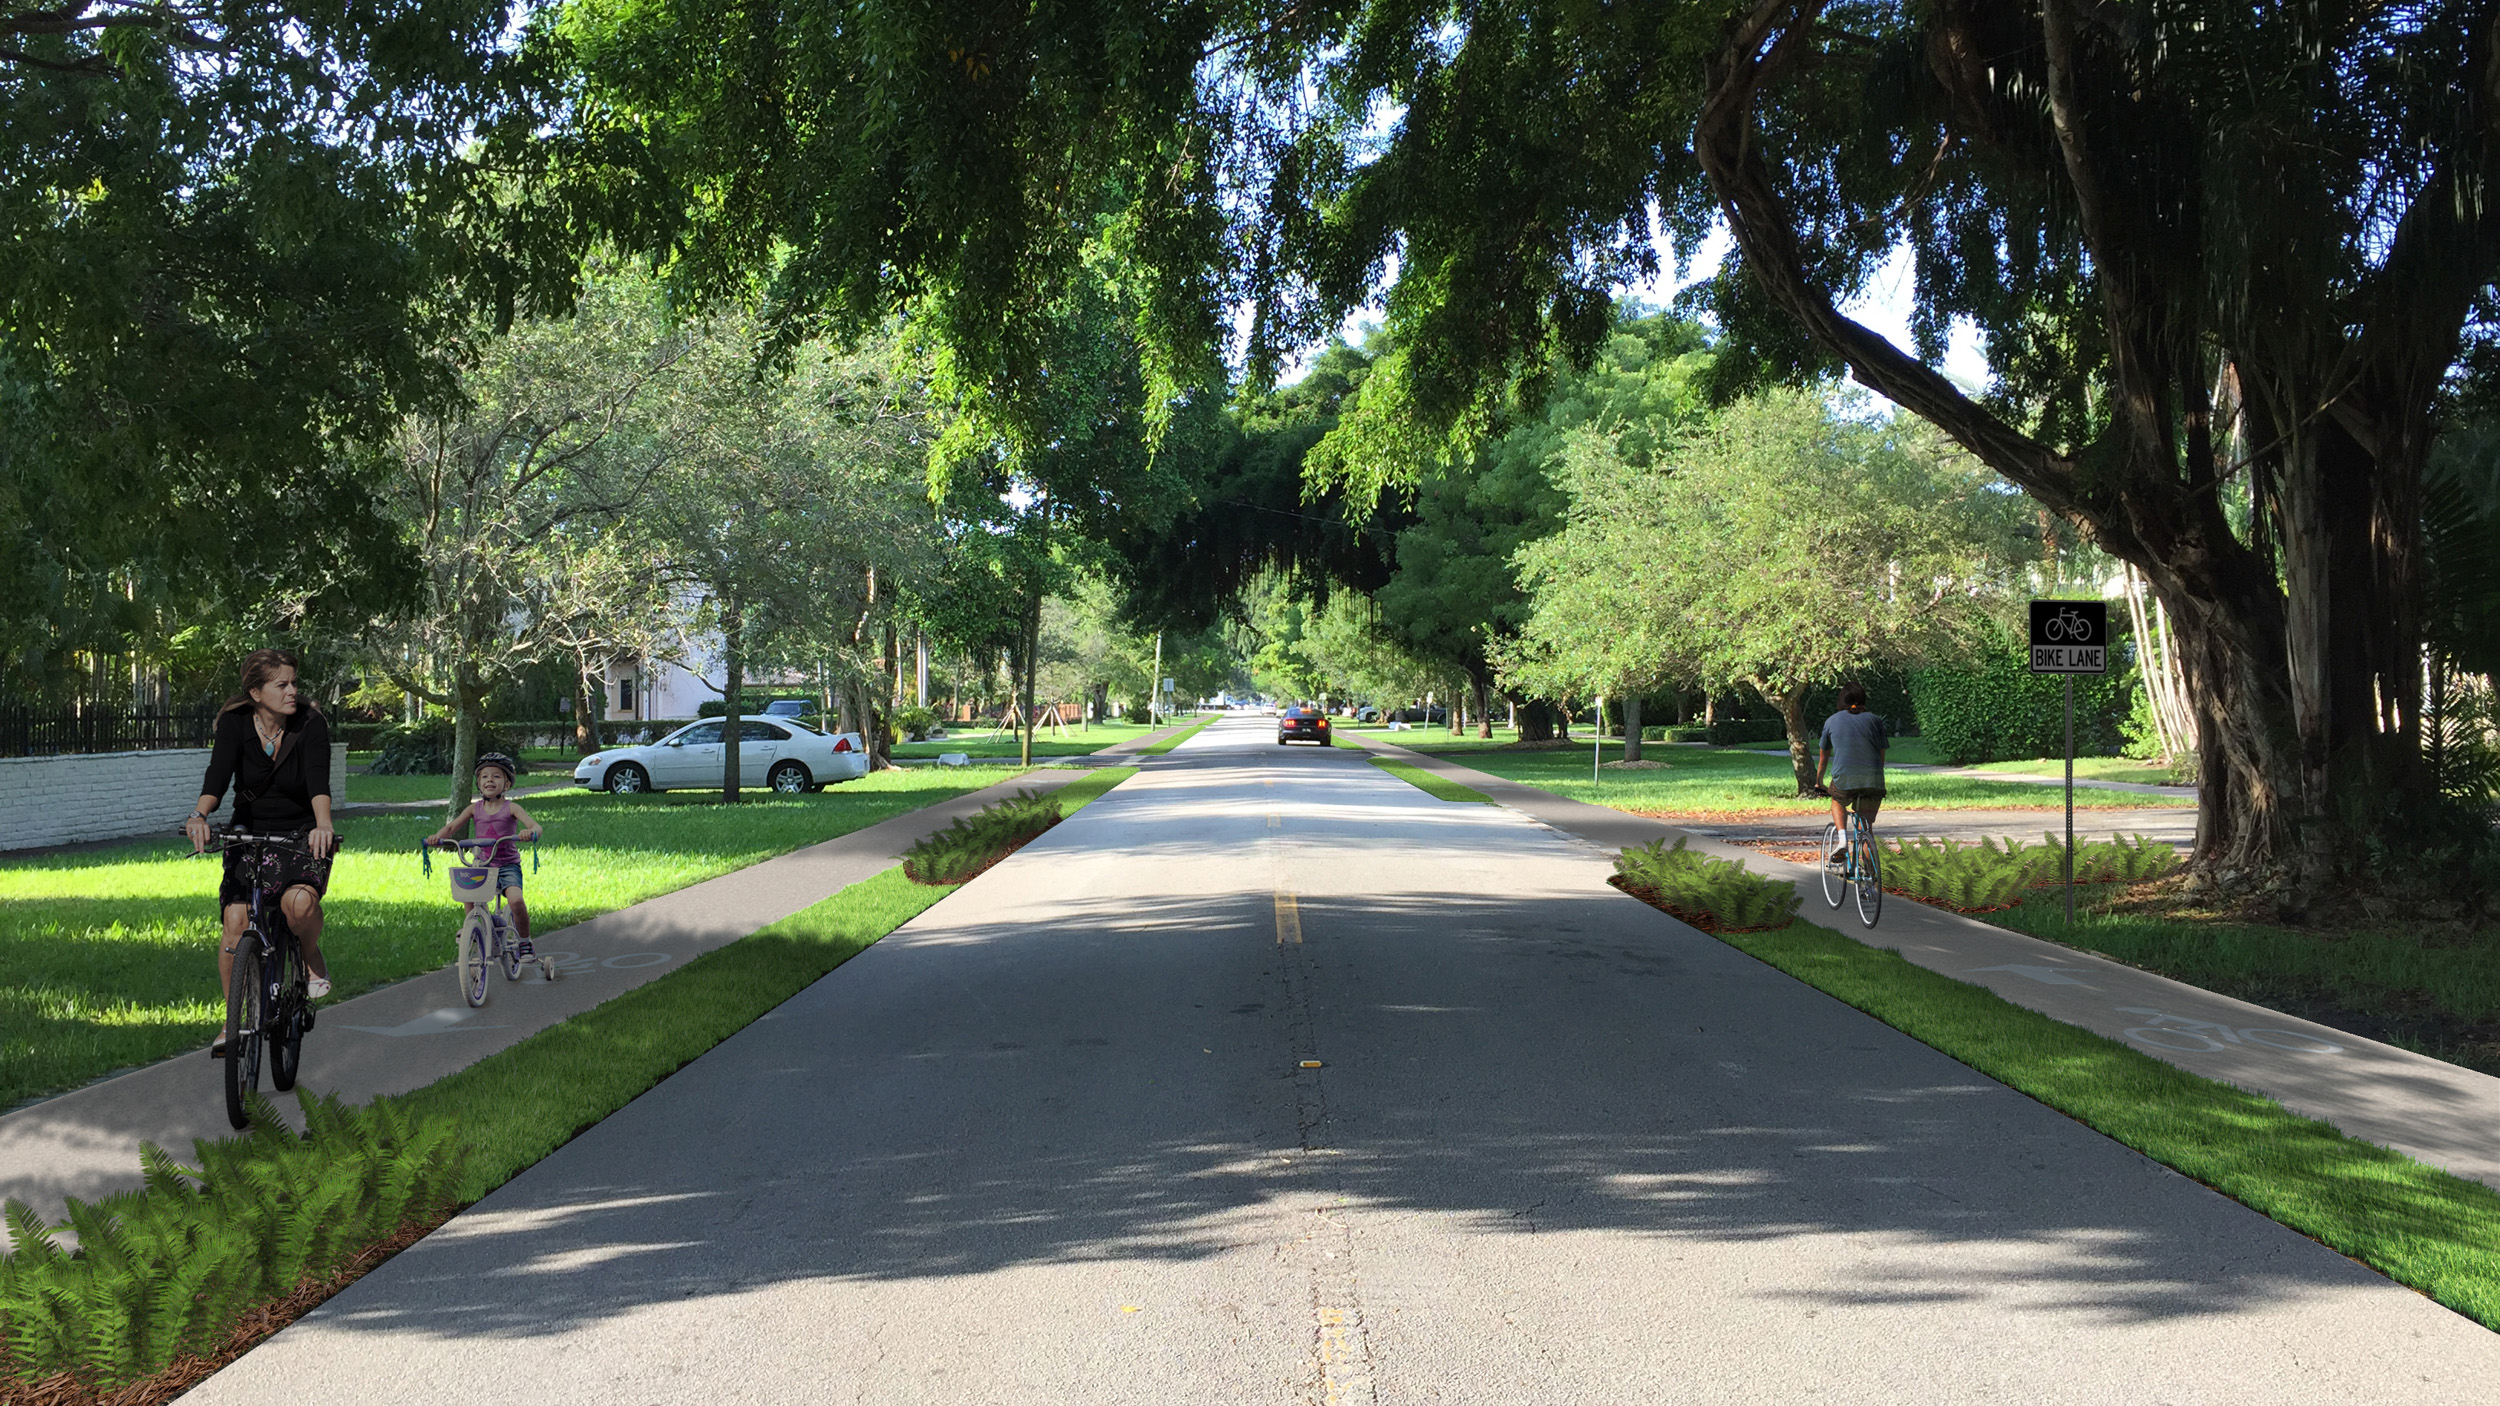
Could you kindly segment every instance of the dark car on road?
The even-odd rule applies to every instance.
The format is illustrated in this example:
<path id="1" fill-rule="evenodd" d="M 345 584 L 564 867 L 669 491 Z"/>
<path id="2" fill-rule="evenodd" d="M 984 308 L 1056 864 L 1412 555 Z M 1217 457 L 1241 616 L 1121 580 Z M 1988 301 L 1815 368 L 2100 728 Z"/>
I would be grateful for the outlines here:
<path id="1" fill-rule="evenodd" d="M 1323 746 L 1331 745 L 1330 727 L 1327 718 L 1318 708 L 1305 704 L 1289 706 L 1280 712 L 1278 741 L 1281 746 L 1295 740 L 1313 741 Z"/>

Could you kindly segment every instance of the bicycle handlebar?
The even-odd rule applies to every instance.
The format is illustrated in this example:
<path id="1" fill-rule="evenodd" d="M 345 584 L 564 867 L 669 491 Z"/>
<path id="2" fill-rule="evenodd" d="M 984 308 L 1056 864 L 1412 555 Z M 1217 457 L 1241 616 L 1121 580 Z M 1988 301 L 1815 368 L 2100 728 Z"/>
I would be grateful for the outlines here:
<path id="1" fill-rule="evenodd" d="M 531 845 L 531 869 L 534 874 L 537 870 L 539 835 L 521 836 L 516 835 L 499 839 L 460 839 L 448 838 L 437 840 L 429 836 L 419 842 L 422 871 L 427 877 L 431 877 L 431 852 L 436 848 L 466 849 L 498 846 L 506 841 Z"/>
<path id="2" fill-rule="evenodd" d="M 209 827 L 211 842 L 196 853 L 203 855 L 223 850 L 237 844 L 260 845 L 273 845 L 301 850 L 309 853 L 309 846 L 300 835 L 263 834 L 238 830 L 211 823 Z M 188 820 L 177 828 L 175 834 L 188 835 Z"/>

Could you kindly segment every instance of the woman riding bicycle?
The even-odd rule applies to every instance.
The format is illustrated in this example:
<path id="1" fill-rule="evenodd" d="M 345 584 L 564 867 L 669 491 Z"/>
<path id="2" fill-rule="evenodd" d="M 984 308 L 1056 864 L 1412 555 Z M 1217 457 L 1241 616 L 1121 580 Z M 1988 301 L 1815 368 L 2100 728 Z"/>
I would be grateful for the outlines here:
<path id="1" fill-rule="evenodd" d="M 324 925 L 321 905 L 337 841 L 331 817 L 329 728 L 316 707 L 299 694 L 296 659 L 281 650 L 261 648 L 244 658 L 240 692 L 224 704 L 216 720 L 212 752 L 199 798 L 184 827 L 197 852 L 204 849 L 211 835 L 207 817 L 217 809 L 229 784 L 235 788 L 234 826 L 248 832 L 296 835 L 302 845 L 228 848 L 220 891 L 222 934 L 218 966 L 221 1003 L 230 979 L 233 956 L 249 917 L 247 906 L 257 878 L 262 891 L 280 893 L 280 907 L 301 948 L 311 999 L 326 996 L 332 990 L 318 942 Z M 223 1035 L 211 1055 L 222 1054 Z"/>

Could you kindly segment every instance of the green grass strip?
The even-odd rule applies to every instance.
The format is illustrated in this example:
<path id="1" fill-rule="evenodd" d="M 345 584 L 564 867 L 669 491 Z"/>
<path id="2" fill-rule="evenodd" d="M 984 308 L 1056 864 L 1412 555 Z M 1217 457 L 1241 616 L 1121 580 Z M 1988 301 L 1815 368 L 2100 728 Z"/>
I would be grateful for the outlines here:
<path id="1" fill-rule="evenodd" d="M 481 1198 L 956 890 L 912 883 L 898 866 L 847 887 L 826 900 L 727 946 L 702 954 L 675 972 L 645 984 L 399 1099 L 418 1117 L 457 1120 L 473 1150 L 459 1200 Z"/>
<path id="2" fill-rule="evenodd" d="M 1769 932 L 1720 934 L 1728 943 L 2008 1085 L 2491 1328 L 2500 1329 L 2500 1192 L 2292 1114 L 2274 1101 L 2182 1070 L 2112 1040 L 2008 1003 L 1991 992 L 1921 968 L 1899 956 L 1800 922 Z"/>
<path id="3" fill-rule="evenodd" d="M 1491 797 L 1473 788 L 1437 775 L 1405 760 L 1374 755 L 1368 758 L 1373 765 L 1442 801 L 1493 804 Z"/>
<path id="4" fill-rule="evenodd" d="M 1161 755 L 1169 752 L 1210 725 L 1221 714 L 1212 714 L 1185 731 L 1141 749 L 1140 755 Z"/>
<path id="5" fill-rule="evenodd" d="M 959 888 L 914 884 L 897 865 L 743 939 L 703 954 L 678 969 L 400 1098 L 414 1114 L 458 1119 L 473 1149 L 460 1199 L 475 1200 L 526 1169 Z M 1053 793 L 1064 815 L 1073 813 L 1138 771 L 1121 766 L 1091 772 Z"/>
<path id="6" fill-rule="evenodd" d="M 1063 818 L 1073 814 L 1087 804 L 1139 772 L 1136 766 L 1118 766 L 1093 770 L 1049 794 L 1058 801 Z"/>

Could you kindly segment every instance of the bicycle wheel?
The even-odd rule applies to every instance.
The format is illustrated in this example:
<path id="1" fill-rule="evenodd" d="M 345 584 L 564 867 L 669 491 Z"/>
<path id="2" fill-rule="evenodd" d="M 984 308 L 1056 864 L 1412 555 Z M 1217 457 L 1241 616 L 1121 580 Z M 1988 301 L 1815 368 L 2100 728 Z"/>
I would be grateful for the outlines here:
<path id="1" fill-rule="evenodd" d="M 458 957 L 455 968 L 464 998 L 470 1007 L 479 1007 L 486 1003 L 489 965 L 489 927 L 484 913 L 472 909 L 461 929 L 458 940 Z"/>
<path id="2" fill-rule="evenodd" d="M 1883 899 L 1880 859 L 1871 831 L 1861 824 L 1856 831 L 1852 847 L 1856 866 L 1856 886 L 1857 908 L 1863 925 L 1872 928 L 1877 922 Z"/>
<path id="3" fill-rule="evenodd" d="M 234 954 L 229 983 L 226 1028 L 225 1092 L 230 1125 L 238 1131 L 249 1126 L 248 1099 L 257 1092 L 261 1059 L 263 974 L 263 950 L 258 932 L 246 930 Z"/>
<path id="4" fill-rule="evenodd" d="M 1840 833 L 1835 826 L 1827 825 L 1822 830 L 1819 850 L 1822 892 L 1828 906 L 1834 909 L 1840 908 L 1848 894 L 1847 853 L 1842 848 Z M 1833 857 L 1836 852 L 1842 855 L 1838 860 Z"/>
<path id="5" fill-rule="evenodd" d="M 276 980 L 263 986 L 265 1004 L 274 1012 L 269 1037 L 271 1083 L 274 1090 L 285 1093 L 296 1085 L 303 1031 L 302 963 L 300 951 L 290 942 L 275 951 Z"/>
<path id="6" fill-rule="evenodd" d="M 522 968 L 522 960 L 519 954 L 517 938 L 499 918 L 493 921 L 493 947 L 500 959 L 506 981 L 518 981 Z"/>

